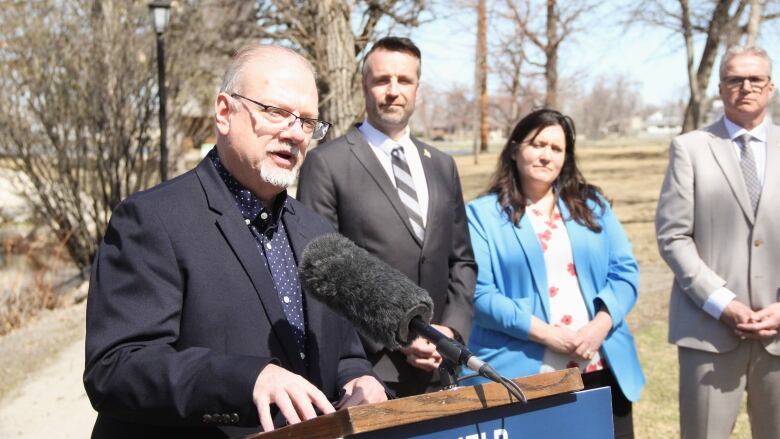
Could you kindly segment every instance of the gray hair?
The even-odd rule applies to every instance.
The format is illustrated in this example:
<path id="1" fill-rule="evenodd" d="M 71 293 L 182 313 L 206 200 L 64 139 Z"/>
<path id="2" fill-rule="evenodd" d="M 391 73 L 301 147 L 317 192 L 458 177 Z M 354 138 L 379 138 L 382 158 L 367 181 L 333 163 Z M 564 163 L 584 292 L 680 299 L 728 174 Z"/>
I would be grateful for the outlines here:
<path id="1" fill-rule="evenodd" d="M 726 51 L 721 60 L 719 71 L 720 80 L 724 78 L 727 64 L 734 58 L 739 56 L 748 55 L 756 56 L 765 60 L 769 67 L 769 75 L 771 78 L 772 70 L 772 61 L 767 52 L 763 49 L 757 46 L 733 46 Z"/>
<path id="2" fill-rule="evenodd" d="M 316 72 L 310 61 L 295 51 L 287 47 L 257 43 L 256 42 L 246 44 L 237 50 L 233 56 L 224 75 L 219 91 L 229 94 L 241 92 L 240 88 L 243 71 L 247 64 L 251 61 L 262 58 L 271 58 L 281 53 L 285 53 L 293 55 L 301 60 L 311 71 L 316 79 Z"/>

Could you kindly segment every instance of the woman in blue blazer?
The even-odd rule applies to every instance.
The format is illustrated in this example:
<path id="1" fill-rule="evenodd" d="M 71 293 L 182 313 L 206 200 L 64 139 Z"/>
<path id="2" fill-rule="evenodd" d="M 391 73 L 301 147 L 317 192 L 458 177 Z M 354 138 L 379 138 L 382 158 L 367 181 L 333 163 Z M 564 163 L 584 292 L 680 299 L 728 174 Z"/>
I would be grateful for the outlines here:
<path id="1" fill-rule="evenodd" d="M 501 154 L 495 176 L 485 195 L 467 205 L 468 224 L 478 268 L 478 277 L 474 300 L 475 313 L 469 345 L 474 354 L 493 365 L 503 376 L 515 377 L 569 367 L 580 367 L 586 388 L 611 386 L 616 437 L 633 437 L 631 402 L 637 400 L 645 382 L 632 336 L 624 319 L 636 302 L 638 285 L 638 267 L 629 242 L 619 222 L 597 187 L 588 184 L 577 168 L 575 158 L 575 129 L 571 119 L 554 110 L 542 109 L 531 113 L 517 124 Z"/>

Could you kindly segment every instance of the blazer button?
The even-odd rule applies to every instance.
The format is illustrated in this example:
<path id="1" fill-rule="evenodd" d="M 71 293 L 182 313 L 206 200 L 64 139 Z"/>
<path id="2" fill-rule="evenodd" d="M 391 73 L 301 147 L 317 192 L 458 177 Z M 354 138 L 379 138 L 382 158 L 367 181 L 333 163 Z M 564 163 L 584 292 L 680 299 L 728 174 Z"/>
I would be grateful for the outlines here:
<path id="1" fill-rule="evenodd" d="M 212 421 L 212 416 L 209 414 L 204 414 L 202 418 L 202 422 L 205 423 L 211 423 Z"/>
<path id="2" fill-rule="evenodd" d="M 754 245 L 757 247 L 758 247 L 763 244 L 763 240 L 759 239 L 757 239 L 754 241 Z"/>
<path id="3" fill-rule="evenodd" d="M 230 415 L 230 419 L 232 423 L 238 423 L 240 419 L 238 414 L 237 413 L 233 413 Z"/>

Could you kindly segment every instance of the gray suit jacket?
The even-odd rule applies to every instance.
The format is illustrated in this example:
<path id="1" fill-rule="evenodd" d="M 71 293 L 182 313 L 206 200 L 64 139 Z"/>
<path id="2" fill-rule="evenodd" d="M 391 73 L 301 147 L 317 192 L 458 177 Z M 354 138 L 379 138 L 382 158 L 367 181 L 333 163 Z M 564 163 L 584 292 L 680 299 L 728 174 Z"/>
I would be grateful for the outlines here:
<path id="1" fill-rule="evenodd" d="M 453 158 L 413 138 L 413 142 L 417 145 L 428 185 L 429 201 L 425 240 L 421 244 L 415 237 L 405 209 L 392 182 L 372 151 L 365 138 L 354 126 L 345 135 L 310 151 L 303 164 L 297 196 L 304 203 L 334 223 L 341 234 L 405 274 L 430 294 L 434 302 L 433 322 L 453 328 L 464 338 L 468 337 L 473 311 L 472 299 L 476 280 L 476 266 L 470 243 L 459 176 Z M 430 374 L 420 374 L 419 370 L 407 365 L 399 353 L 389 353 L 379 346 L 364 340 L 364 345 L 377 373 L 386 381 L 401 382 L 408 380 L 430 380 Z"/>
<path id="2" fill-rule="evenodd" d="M 725 286 L 736 294 L 736 299 L 758 310 L 780 300 L 780 232 L 780 172 L 780 127 L 770 123 L 767 130 L 766 174 L 758 207 L 754 215 L 739 166 L 739 161 L 722 119 L 708 127 L 678 136 L 672 141 L 668 168 L 661 192 L 656 215 L 657 239 L 661 255 L 675 274 L 669 313 L 669 341 L 679 346 L 712 352 L 727 352 L 736 348 L 740 341 L 727 326 L 704 312 L 702 307 L 709 295 L 719 287 Z M 763 342 L 768 353 L 780 356 L 780 336 Z"/>

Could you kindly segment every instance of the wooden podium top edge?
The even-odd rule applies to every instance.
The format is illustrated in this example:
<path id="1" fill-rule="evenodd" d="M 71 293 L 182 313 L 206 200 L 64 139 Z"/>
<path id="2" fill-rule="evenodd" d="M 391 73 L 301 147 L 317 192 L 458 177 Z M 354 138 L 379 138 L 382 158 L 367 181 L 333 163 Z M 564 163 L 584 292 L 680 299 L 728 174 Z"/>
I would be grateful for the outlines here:
<path id="1" fill-rule="evenodd" d="M 268 439 L 295 438 L 330 439 L 424 421 L 437 418 L 520 402 L 511 396 L 503 385 L 496 383 L 488 383 L 386 401 L 381 403 L 351 407 L 298 424 L 288 426 L 266 433 L 261 433 L 249 436 L 245 439 Z M 570 368 L 563 370 L 533 375 L 514 379 L 529 400 L 580 390 L 584 389 L 579 369 Z"/>

